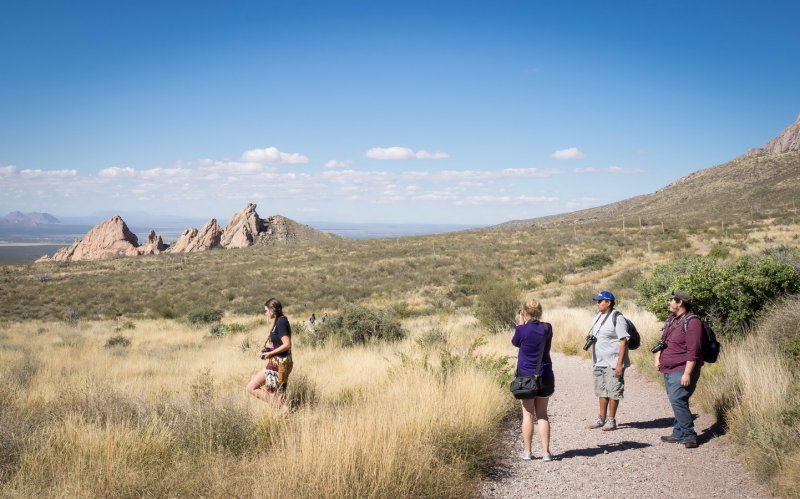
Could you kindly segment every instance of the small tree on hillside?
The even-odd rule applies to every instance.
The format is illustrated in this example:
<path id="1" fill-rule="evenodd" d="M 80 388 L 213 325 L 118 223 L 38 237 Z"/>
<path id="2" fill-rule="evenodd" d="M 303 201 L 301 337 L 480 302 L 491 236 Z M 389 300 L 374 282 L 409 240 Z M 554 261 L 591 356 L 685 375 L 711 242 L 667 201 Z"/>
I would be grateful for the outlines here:
<path id="1" fill-rule="evenodd" d="M 480 292 L 476 298 L 473 310 L 474 315 L 483 326 L 492 331 L 499 331 L 514 327 L 516 314 L 520 305 L 520 291 L 512 282 L 504 281 L 490 284 Z"/>

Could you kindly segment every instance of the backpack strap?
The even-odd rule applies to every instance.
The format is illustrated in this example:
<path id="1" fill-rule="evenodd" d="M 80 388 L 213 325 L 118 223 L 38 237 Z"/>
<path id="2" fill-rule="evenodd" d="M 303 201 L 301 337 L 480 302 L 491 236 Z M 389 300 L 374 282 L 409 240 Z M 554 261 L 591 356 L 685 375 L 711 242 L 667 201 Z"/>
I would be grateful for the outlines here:
<path id="1" fill-rule="evenodd" d="M 543 358 L 543 356 L 547 341 L 552 334 L 552 325 L 549 323 L 542 323 L 543 325 L 544 331 L 542 344 L 541 344 L 538 358 L 535 370 L 535 376 L 539 376 L 539 372 Z"/>
<path id="2" fill-rule="evenodd" d="M 700 317 L 695 314 L 690 314 L 686 316 L 683 322 L 683 332 L 686 334 L 688 331 L 688 323 L 692 318 L 696 318 L 701 321 L 701 325 L 702 323 L 702 319 L 700 319 Z"/>

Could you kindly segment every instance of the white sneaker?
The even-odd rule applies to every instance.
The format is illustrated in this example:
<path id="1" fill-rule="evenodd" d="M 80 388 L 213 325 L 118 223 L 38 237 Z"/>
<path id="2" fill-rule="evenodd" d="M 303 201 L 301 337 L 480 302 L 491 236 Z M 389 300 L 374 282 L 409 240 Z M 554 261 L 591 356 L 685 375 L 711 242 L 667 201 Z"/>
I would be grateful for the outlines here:
<path id="1" fill-rule="evenodd" d="M 547 452 L 544 452 L 542 456 L 542 461 L 552 461 L 553 459 L 551 453 Z"/>
<path id="2" fill-rule="evenodd" d="M 532 459 L 532 455 L 531 452 L 522 451 L 520 454 L 520 458 L 523 460 L 530 460 Z"/>

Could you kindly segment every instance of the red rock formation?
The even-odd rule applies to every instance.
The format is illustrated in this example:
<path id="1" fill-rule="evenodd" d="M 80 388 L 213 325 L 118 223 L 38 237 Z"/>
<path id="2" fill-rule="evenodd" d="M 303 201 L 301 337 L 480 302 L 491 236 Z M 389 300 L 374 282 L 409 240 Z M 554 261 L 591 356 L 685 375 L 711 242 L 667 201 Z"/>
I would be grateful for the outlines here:
<path id="1" fill-rule="evenodd" d="M 169 252 L 178 253 L 204 251 L 220 245 L 220 241 L 224 231 L 218 225 L 216 219 L 210 219 L 199 232 L 196 228 L 192 228 L 185 230 L 178 240 L 169 250 Z"/>
<path id="2" fill-rule="evenodd" d="M 69 247 L 59 249 L 51 258 L 43 257 L 38 261 L 50 260 L 55 261 L 71 261 L 118 258 L 128 256 L 135 256 L 139 254 L 137 236 L 130 231 L 121 217 L 116 216 L 105 221 L 91 230 L 82 238 Z"/>

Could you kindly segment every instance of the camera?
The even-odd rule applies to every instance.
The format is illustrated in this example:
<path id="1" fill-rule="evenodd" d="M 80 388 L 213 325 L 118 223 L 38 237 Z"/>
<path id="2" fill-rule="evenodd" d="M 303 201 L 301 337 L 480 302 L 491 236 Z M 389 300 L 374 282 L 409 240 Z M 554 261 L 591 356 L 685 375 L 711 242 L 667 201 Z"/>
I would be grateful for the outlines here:
<path id="1" fill-rule="evenodd" d="M 266 354 L 271 351 L 271 349 L 266 347 L 264 347 L 263 349 L 262 347 L 259 357 L 260 359 L 265 360 L 266 358 Z"/>
<path id="2" fill-rule="evenodd" d="M 596 337 L 592 335 L 588 335 L 586 338 L 586 342 L 584 346 L 583 345 L 583 350 L 586 351 L 590 348 L 591 348 L 593 344 L 597 341 Z"/>
<path id="3" fill-rule="evenodd" d="M 667 345 L 663 340 L 659 340 L 655 346 L 651 349 L 651 352 L 655 354 L 663 350 L 667 347 Z"/>

